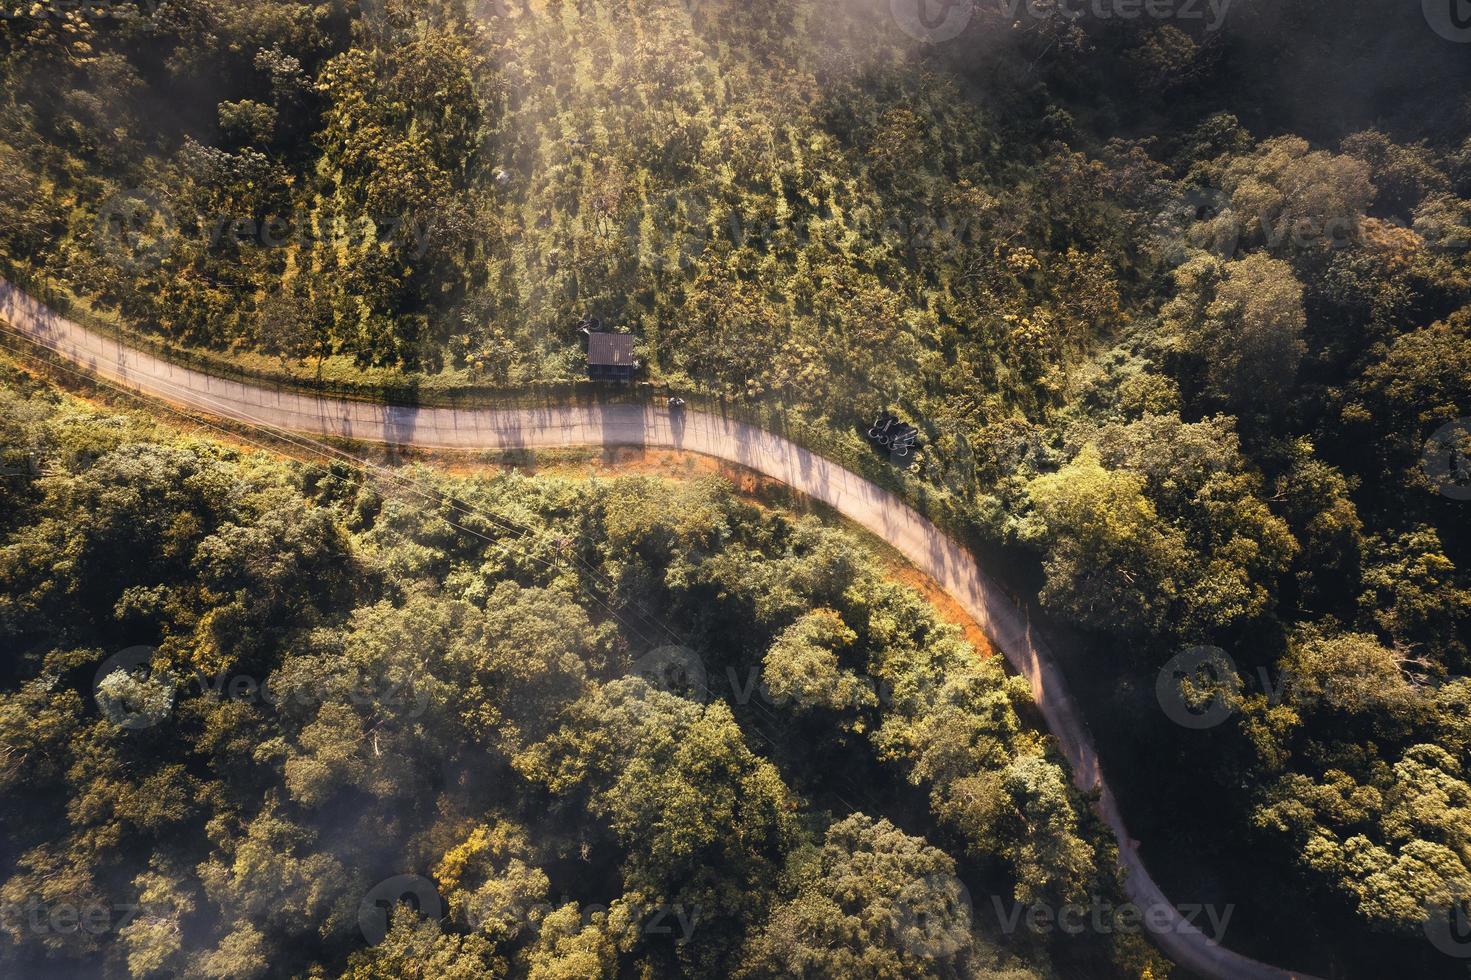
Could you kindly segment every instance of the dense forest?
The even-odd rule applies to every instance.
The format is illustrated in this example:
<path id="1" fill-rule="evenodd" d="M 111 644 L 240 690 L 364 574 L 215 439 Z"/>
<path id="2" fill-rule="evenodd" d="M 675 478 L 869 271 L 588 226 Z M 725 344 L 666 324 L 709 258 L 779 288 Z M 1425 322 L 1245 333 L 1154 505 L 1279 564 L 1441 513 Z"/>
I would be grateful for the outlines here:
<path id="1" fill-rule="evenodd" d="M 9 650 L 0 697 L 0 821 L 5 839 L 0 974 L 245 979 L 256 976 L 410 977 L 785 976 L 1044 977 L 1059 968 L 1126 977 L 1161 965 L 1140 935 L 1007 933 L 991 904 L 1119 902 L 1111 848 L 1028 714 L 1029 692 L 973 648 L 911 588 L 883 578 L 866 546 L 820 520 L 746 502 L 719 480 L 438 477 L 433 470 L 294 461 L 90 407 L 8 367 L 0 402 L 7 479 L 0 483 L 0 631 Z M 444 915 L 386 914 L 405 893 Z"/>
<path id="2" fill-rule="evenodd" d="M 1072 16 L 1083 5 L 978 3 L 959 36 L 928 44 L 903 30 L 886 0 L 537 0 L 70 4 L 0 0 L 0 256 L 11 277 L 69 291 L 80 308 L 222 358 L 263 356 L 302 373 L 382 369 L 510 387 L 579 376 L 586 317 L 635 335 L 645 379 L 782 410 L 846 432 L 891 409 L 921 429 L 916 482 L 957 499 L 961 533 L 1007 559 L 1004 570 L 1082 650 L 1068 665 L 1133 830 L 1167 895 L 1241 904 L 1229 945 L 1334 976 L 1465 976 L 1465 963 L 1426 940 L 1438 912 L 1471 900 L 1471 488 L 1471 49 L 1436 30 L 1416 3 L 1236 0 L 1220 19 Z M 1159 975 L 1154 954 L 1110 936 L 1025 947 L 979 929 L 942 958 L 907 957 L 876 924 L 895 890 L 942 872 L 1025 901 L 1112 891 L 1101 839 L 999 668 L 980 667 L 915 598 L 874 577 L 842 536 L 699 486 L 673 512 L 636 481 L 592 489 L 518 478 L 460 483 L 414 471 L 427 502 L 337 469 L 270 463 L 72 407 L 13 380 L 2 447 L 43 464 L 3 483 L 0 630 L 17 655 L 5 667 L 5 895 L 128 893 L 162 909 L 98 951 L 16 932 L 12 956 L 84 959 L 133 976 L 315 970 L 398 976 L 412 957 L 434 958 L 439 973 L 786 975 Z M 358 679 L 426 692 L 412 719 L 346 700 L 271 710 L 192 688 L 161 726 L 121 733 L 88 708 L 90 672 L 105 654 L 155 646 L 158 672 L 237 673 L 315 692 Z M 647 616 L 669 624 L 715 676 L 756 663 L 808 710 L 685 698 L 620 677 L 657 639 Z M 409 864 L 442 884 L 450 907 L 446 930 L 395 921 L 394 942 L 349 954 L 352 911 L 366 886 Z M 699 945 L 638 938 L 639 909 L 701 905 Z M 591 923 L 557 909 L 538 930 L 515 927 L 520 909 L 564 897 L 607 906 Z M 917 686 L 914 697 L 869 700 L 846 672 Z M 460 510 L 513 513 L 528 550 L 505 551 L 502 524 Z"/>

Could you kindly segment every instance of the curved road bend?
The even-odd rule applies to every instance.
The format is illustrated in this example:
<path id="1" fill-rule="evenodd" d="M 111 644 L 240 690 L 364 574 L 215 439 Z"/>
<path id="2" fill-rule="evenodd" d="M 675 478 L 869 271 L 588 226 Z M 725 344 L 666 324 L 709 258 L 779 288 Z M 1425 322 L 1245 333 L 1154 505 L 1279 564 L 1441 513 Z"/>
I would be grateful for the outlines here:
<path id="1" fill-rule="evenodd" d="M 970 554 L 898 498 L 848 470 L 781 437 L 742 422 L 689 410 L 673 417 L 666 411 L 640 405 L 572 406 L 520 409 L 459 409 L 388 406 L 268 389 L 203 374 L 131 348 L 71 322 L 0 278 L 0 321 L 35 343 L 119 386 L 212 416 L 311 434 L 426 448 L 473 450 L 629 445 L 690 451 L 737 463 L 775 479 L 825 503 L 887 541 L 960 603 L 1030 685 L 1041 715 L 1057 741 L 1082 791 L 1099 790 L 1098 811 L 1117 839 L 1127 896 L 1155 923 L 1167 918 L 1169 926 L 1149 930 L 1168 957 L 1195 973 L 1221 980 L 1312 980 L 1316 978 L 1255 961 L 1220 946 L 1184 918 L 1146 872 L 1104 779 L 1089 732 L 1044 640 L 1031 629 L 1027 616 L 979 567 Z"/>

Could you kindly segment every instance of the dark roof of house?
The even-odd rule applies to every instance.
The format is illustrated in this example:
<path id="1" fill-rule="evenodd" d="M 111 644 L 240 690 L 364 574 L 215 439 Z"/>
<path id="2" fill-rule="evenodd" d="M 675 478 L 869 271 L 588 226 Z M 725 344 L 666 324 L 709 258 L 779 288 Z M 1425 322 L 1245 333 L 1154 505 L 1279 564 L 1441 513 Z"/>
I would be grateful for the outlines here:
<path id="1" fill-rule="evenodd" d="M 587 357 L 588 365 L 630 367 L 636 366 L 633 354 L 634 338 L 631 334 L 595 333 L 589 334 Z"/>

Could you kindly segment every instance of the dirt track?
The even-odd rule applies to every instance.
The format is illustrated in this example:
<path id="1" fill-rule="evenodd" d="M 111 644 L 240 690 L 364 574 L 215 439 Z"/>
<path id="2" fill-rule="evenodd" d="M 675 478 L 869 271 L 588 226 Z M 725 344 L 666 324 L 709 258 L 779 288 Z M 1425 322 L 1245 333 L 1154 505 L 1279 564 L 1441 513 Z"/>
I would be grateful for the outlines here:
<path id="1" fill-rule="evenodd" d="M 1150 930 L 1156 942 L 1171 959 L 1195 973 L 1224 980 L 1239 978 L 1315 979 L 1255 961 L 1218 945 L 1184 919 L 1146 872 L 1106 784 L 1087 728 L 1045 642 L 1032 630 L 1026 613 L 980 569 L 970 554 L 902 501 L 863 478 L 776 435 L 722 416 L 632 405 L 497 409 L 415 408 L 377 405 L 260 388 L 207 375 L 129 348 L 67 320 L 0 279 L 0 321 L 37 344 L 115 384 L 209 416 L 300 433 L 419 447 L 477 450 L 630 445 L 691 451 L 734 462 L 780 481 L 827 504 L 884 539 L 946 590 L 977 622 L 1018 672 L 1027 678 L 1040 711 L 1082 789 L 1100 791 L 1099 813 L 1117 837 L 1128 897 L 1156 922 L 1168 917 L 1169 926 Z"/>

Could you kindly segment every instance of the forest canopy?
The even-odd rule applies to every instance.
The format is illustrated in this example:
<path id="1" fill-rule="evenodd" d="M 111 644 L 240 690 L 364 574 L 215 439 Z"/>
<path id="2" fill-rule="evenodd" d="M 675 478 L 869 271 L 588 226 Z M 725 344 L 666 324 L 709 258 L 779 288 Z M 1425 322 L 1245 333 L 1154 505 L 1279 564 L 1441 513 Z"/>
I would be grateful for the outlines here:
<path id="1" fill-rule="evenodd" d="M 1240 906 L 1233 946 L 1332 976 L 1457 975 L 1462 963 L 1427 944 L 1427 917 L 1471 900 L 1471 785 L 1465 728 L 1471 651 L 1471 470 L 1471 58 L 1423 4 L 1234 0 L 1214 18 L 1100 17 L 1068 3 L 979 3 L 955 35 L 917 39 L 886 0 L 330 0 L 137 0 L 76 5 L 0 0 L 0 270 L 80 317 L 192 356 L 297 379 L 504 393 L 583 376 L 582 325 L 631 334 L 643 381 L 781 420 L 797 438 L 850 451 L 883 411 L 916 427 L 914 455 L 860 459 L 971 546 L 1074 652 L 1064 664 L 1146 860 L 1164 890 Z M 968 650 L 919 599 L 867 569 L 861 547 L 821 522 L 760 510 L 720 486 L 578 485 L 521 476 L 481 480 L 281 462 L 80 405 L 12 374 L 0 418 L 0 630 L 11 648 L 0 716 L 7 838 L 0 897 L 125 894 L 155 910 L 102 949 L 20 934 L 4 953 L 18 963 L 100 962 L 117 975 L 397 975 L 422 962 L 444 975 L 781 975 L 805 969 L 873 975 L 1159 975 L 1155 954 L 1115 936 L 1025 944 L 975 923 L 919 961 L 886 925 L 907 888 L 925 908 L 954 908 L 950 879 L 1025 903 L 1112 892 L 1113 861 L 1016 685 Z M 393 920 L 390 942 L 356 949 L 355 903 L 372 883 L 411 868 L 441 889 L 446 925 Z M 652 910 L 701 906 L 700 944 L 652 940 L 640 927 Z M 100 660 L 138 646 L 160 682 L 112 674 L 89 701 Z M 189 679 L 239 676 L 298 696 L 267 705 Z M 167 721 L 121 731 L 96 712 L 106 703 Z M 1219 668 L 1175 686 L 1175 664 L 1202 649 Z M 747 678 L 702 700 L 684 658 L 693 649 L 705 684 Z M 350 696 L 357 686 L 412 695 L 387 707 Z"/>
<path id="2" fill-rule="evenodd" d="M 0 395 L 0 431 L 26 454 L 0 487 L 0 628 L 10 651 L 0 703 L 0 819 L 7 842 L 0 969 L 18 976 L 57 971 L 131 977 L 399 976 L 408 962 L 445 976 L 786 975 L 794 962 L 849 976 L 1042 977 L 1060 960 L 1106 976 L 1152 958 L 1138 936 L 1063 938 L 1056 944 L 1004 933 L 981 888 L 1010 904 L 1117 895 L 1109 848 L 1046 739 L 1024 720 L 1030 694 L 979 653 L 912 588 L 886 579 L 865 544 L 819 520 L 751 504 L 715 477 L 671 485 L 649 477 L 593 482 L 512 474 L 448 479 L 429 470 L 295 461 L 89 407 L 9 368 Z M 390 889 L 383 909 L 370 904 L 376 887 L 404 879 L 444 915 L 421 918 Z M 61 906 L 104 915 L 99 929 L 42 928 Z M 927 946 L 939 921 L 944 953 Z"/>

